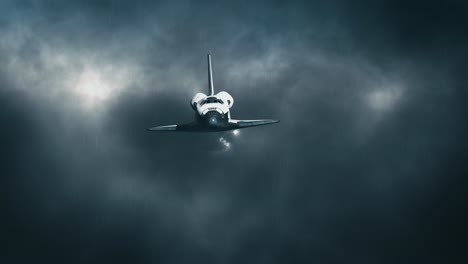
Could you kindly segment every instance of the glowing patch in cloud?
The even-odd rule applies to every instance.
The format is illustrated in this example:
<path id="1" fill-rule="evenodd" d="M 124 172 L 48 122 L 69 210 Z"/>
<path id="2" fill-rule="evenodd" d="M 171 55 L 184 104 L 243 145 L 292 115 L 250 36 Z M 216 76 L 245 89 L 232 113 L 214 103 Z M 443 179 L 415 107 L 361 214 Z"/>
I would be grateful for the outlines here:
<path id="1" fill-rule="evenodd" d="M 392 109 L 399 100 L 403 93 L 403 88 L 395 86 L 390 87 L 385 87 L 371 91 L 367 96 L 367 101 L 370 107 L 375 110 L 380 111 L 384 111 Z"/>
<path id="2" fill-rule="evenodd" d="M 86 70 L 80 76 L 75 88 L 75 91 L 82 96 L 87 103 L 92 104 L 102 101 L 108 98 L 112 90 L 111 85 L 109 81 L 103 78 L 102 74 L 96 71 Z"/>
<path id="3" fill-rule="evenodd" d="M 101 67 L 88 65 L 81 73 L 76 73 L 76 83 L 72 84 L 73 92 L 78 95 L 81 102 L 86 109 L 94 109 L 112 98 L 125 88 L 129 83 L 129 73 L 124 69 L 118 69 L 114 67 Z"/>
<path id="4" fill-rule="evenodd" d="M 242 83 L 244 87 L 246 82 L 269 81 L 277 78 L 286 69 L 288 65 L 287 60 L 280 50 L 273 49 L 263 54 L 261 54 L 255 57 L 250 57 L 245 60 L 231 61 L 227 70 L 227 76 L 230 82 Z"/>

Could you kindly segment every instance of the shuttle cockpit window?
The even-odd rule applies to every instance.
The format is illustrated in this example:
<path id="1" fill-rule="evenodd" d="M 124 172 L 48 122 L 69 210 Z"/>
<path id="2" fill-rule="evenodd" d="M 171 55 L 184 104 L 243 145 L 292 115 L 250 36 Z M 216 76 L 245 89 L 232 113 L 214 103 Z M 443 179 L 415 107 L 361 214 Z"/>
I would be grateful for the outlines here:
<path id="1" fill-rule="evenodd" d="M 199 104 L 201 105 L 215 103 L 216 103 L 224 104 L 224 102 L 220 99 L 213 97 L 209 98 L 208 98 L 204 100 Z"/>

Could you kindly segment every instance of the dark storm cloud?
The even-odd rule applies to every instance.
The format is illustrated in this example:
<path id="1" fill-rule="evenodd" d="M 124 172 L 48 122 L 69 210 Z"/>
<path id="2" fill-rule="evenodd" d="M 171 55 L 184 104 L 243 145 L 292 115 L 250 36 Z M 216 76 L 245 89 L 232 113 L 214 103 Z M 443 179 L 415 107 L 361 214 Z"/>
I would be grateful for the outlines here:
<path id="1" fill-rule="evenodd" d="M 361 1 L 352 4 L 342 1 L 265 1 L 228 3 L 201 1 L 71 1 L 33 1 L 20 4 L 10 1 L 1 4 L 0 75 L 2 114 L 2 201 L 7 217 L 2 218 L 2 262 L 13 263 L 33 261 L 95 263 L 114 261 L 140 263 L 167 262 L 280 262 L 380 262 L 452 262 L 466 258 L 462 245 L 466 242 L 465 211 L 466 170 L 463 137 L 466 133 L 464 113 L 466 43 L 464 11 L 467 5 L 460 1 L 411 3 L 400 1 Z M 193 93 L 206 91 L 205 52 L 213 52 L 215 89 L 228 91 L 236 100 L 231 114 L 237 118 L 281 118 L 279 125 L 241 130 L 238 136 L 231 133 L 205 134 L 150 134 L 143 129 L 151 125 L 185 122 L 194 118 L 188 103 Z"/>

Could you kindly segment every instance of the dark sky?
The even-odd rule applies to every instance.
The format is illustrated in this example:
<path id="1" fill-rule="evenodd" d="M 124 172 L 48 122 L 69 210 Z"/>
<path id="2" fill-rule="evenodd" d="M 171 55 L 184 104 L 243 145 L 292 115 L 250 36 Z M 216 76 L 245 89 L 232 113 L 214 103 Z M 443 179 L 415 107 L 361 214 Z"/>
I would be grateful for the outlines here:
<path id="1" fill-rule="evenodd" d="M 468 190 L 466 99 L 468 95 L 468 22 L 466 1 L 338 1 L 58 1 L 7 1 L 0 1 L 0 140 L 1 144 L 0 187 L 0 263 L 414 263 L 465 263 L 468 259 Z M 207 92 L 206 53 L 212 52 L 215 89 L 228 91 L 236 100 L 231 113 L 236 119 L 281 118 L 281 124 L 242 130 L 237 136 L 231 132 L 202 134 L 184 133 L 149 133 L 145 127 L 190 122 L 194 114 L 188 103 L 196 92 Z"/>

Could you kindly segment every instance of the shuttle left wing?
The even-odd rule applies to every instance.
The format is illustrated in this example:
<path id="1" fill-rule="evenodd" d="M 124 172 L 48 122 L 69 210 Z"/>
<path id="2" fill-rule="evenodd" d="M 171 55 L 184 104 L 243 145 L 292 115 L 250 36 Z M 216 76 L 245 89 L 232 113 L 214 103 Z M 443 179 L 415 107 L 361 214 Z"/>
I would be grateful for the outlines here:
<path id="1" fill-rule="evenodd" d="M 191 122 L 191 123 L 175 125 L 169 125 L 159 126 L 148 128 L 146 129 L 149 131 L 161 131 L 165 132 L 178 131 L 197 131 L 201 129 L 200 125 L 199 124 L 195 122 Z"/>
<path id="2" fill-rule="evenodd" d="M 267 119 L 260 119 L 258 120 L 230 120 L 230 123 L 235 124 L 235 125 L 237 128 L 241 128 L 257 126 L 273 124 L 281 122 L 279 120 Z"/>

